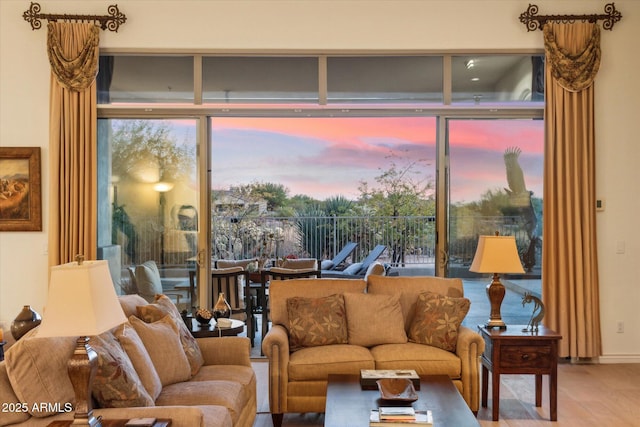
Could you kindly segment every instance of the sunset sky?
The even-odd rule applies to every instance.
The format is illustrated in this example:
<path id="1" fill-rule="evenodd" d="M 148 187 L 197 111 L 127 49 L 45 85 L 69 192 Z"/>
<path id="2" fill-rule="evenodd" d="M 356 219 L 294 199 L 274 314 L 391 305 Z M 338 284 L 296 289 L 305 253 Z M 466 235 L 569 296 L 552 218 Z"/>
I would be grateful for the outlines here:
<path id="1" fill-rule="evenodd" d="M 435 179 L 435 155 L 436 121 L 433 117 L 387 118 L 212 118 L 212 184 L 214 189 L 225 189 L 232 185 L 248 184 L 254 182 L 270 182 L 282 184 L 290 190 L 289 195 L 304 194 L 322 200 L 338 194 L 350 199 L 357 199 L 359 183 L 363 180 L 375 187 L 375 177 L 389 167 L 389 155 L 393 153 L 401 158 L 428 160 L 426 176 Z M 521 149 L 520 164 L 524 172 L 527 189 L 533 191 L 535 197 L 542 197 L 543 139 L 543 122 L 538 120 L 457 120 L 450 122 L 449 129 L 451 176 L 451 198 L 453 202 L 477 200 L 483 191 L 507 187 L 503 153 L 506 148 L 516 146 Z"/>

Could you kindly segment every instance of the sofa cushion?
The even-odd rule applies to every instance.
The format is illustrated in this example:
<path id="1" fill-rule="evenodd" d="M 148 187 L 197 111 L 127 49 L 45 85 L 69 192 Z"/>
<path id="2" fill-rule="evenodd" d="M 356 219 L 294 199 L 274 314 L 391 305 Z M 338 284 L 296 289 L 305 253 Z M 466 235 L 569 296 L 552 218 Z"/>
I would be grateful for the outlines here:
<path id="1" fill-rule="evenodd" d="M 114 334 L 129 357 L 145 388 L 154 401 L 162 390 L 162 386 L 161 381 L 149 355 L 141 339 L 131 324 L 125 323 L 114 330 Z"/>
<path id="2" fill-rule="evenodd" d="M 452 297 L 463 297 L 463 289 L 462 280 L 458 278 L 445 278 L 429 276 L 387 276 L 371 275 L 367 277 L 367 292 L 371 294 L 400 295 L 400 302 L 405 322 L 405 330 L 408 332 L 413 320 L 414 306 L 416 301 L 421 293 L 425 291 L 434 292 Z"/>
<path id="3" fill-rule="evenodd" d="M 6 369 L 6 363 L 0 363 L 0 402 L 3 406 L 2 411 L 2 415 L 0 418 L 0 426 L 4 426 L 21 422 L 29 419 L 30 417 L 22 403 L 15 394 L 9 380 Z"/>
<path id="4" fill-rule="evenodd" d="M 289 323 L 288 327 L 289 333 L 290 348 L 293 352 L 304 347 L 347 343 L 347 322 L 345 314 L 345 303 L 342 294 L 336 294 L 317 298 L 295 297 L 287 299 L 287 306 Z"/>
<path id="5" fill-rule="evenodd" d="M 143 298 L 149 302 L 154 302 L 155 295 L 163 293 L 161 278 L 157 265 L 154 261 L 147 261 L 142 264 L 136 266 L 135 273 L 138 291 Z"/>
<path id="6" fill-rule="evenodd" d="M 75 401 L 75 394 L 67 370 L 67 364 L 75 349 L 77 337 L 57 337 L 37 338 L 38 327 L 30 331 L 8 349 L 5 355 L 5 360 L 8 377 L 14 391 L 20 402 L 25 403 L 30 414 L 35 417 L 40 418 L 59 413 L 54 406 L 65 409 L 65 404 Z M 50 403 L 52 407 L 40 408 L 40 403 Z"/>
<path id="7" fill-rule="evenodd" d="M 92 394 L 100 407 L 115 407 L 119 408 L 126 407 L 153 406 L 154 401 L 146 390 L 125 351 L 120 345 L 110 330 L 98 336 L 91 337 L 90 344 L 97 354 L 97 366 L 94 379 L 92 383 Z"/>
<path id="8" fill-rule="evenodd" d="M 164 387 L 160 395 L 156 401 L 156 405 L 161 406 L 182 406 L 205 405 L 216 405 L 226 407 L 229 411 L 234 425 L 236 425 L 244 407 L 248 402 L 248 398 L 245 394 L 241 384 L 234 381 L 188 381 L 177 383 Z"/>
<path id="9" fill-rule="evenodd" d="M 191 374 L 195 375 L 203 364 L 204 360 L 200 349 L 195 339 L 184 322 L 174 303 L 165 295 L 157 295 L 154 303 L 141 305 L 137 306 L 137 316 L 149 324 L 157 321 L 168 315 L 169 315 L 177 326 L 179 331 L 180 339 L 181 344 L 189 362 L 191 370 Z"/>
<path id="10" fill-rule="evenodd" d="M 415 306 L 415 315 L 409 333 L 410 340 L 414 342 L 438 347 L 448 351 L 455 352 L 458 334 L 458 329 L 469 310 L 470 306 L 470 300 L 466 298 L 454 298 L 445 296 L 431 292 L 423 292 L 419 297 Z"/>
<path id="11" fill-rule="evenodd" d="M 364 292 L 366 282 L 361 279 L 329 278 L 316 279 L 308 278 L 302 279 L 280 280 L 272 281 L 269 285 L 269 299 L 271 319 L 273 323 L 288 327 L 289 322 L 288 317 L 287 299 L 295 297 L 304 296 L 308 298 L 313 298 L 324 297 L 336 294 L 341 294 L 345 292 Z"/>
<path id="12" fill-rule="evenodd" d="M 415 343 L 408 342 L 404 344 L 389 344 L 373 347 L 371 353 L 376 362 L 376 369 L 389 369 L 393 370 L 402 369 L 414 369 L 420 375 L 447 375 L 454 380 L 461 377 L 461 360 L 456 354 L 443 350 L 439 348 Z"/>
<path id="13" fill-rule="evenodd" d="M 359 374 L 361 369 L 375 369 L 375 363 L 370 351 L 364 347 L 347 344 L 337 344 L 339 345 L 311 347 L 302 349 L 291 354 L 289 360 L 288 371 L 289 381 L 326 381 L 329 374 Z"/>
<path id="14" fill-rule="evenodd" d="M 378 295 L 355 293 L 345 293 L 344 296 L 347 313 L 348 337 L 349 344 L 371 347 L 377 345 L 395 343 L 407 343 L 407 337 L 404 327 L 403 318 L 398 296 L 394 295 Z"/>
<path id="15" fill-rule="evenodd" d="M 167 385 L 189 380 L 191 377 L 191 368 L 181 344 L 177 327 L 171 316 L 167 315 L 160 320 L 152 323 L 147 323 L 134 316 L 129 317 L 129 321 L 140 337 L 151 359 L 163 387 Z"/>
<path id="16" fill-rule="evenodd" d="M 190 381 L 194 382 L 199 381 L 209 381 L 213 380 L 234 381 L 240 383 L 246 388 L 254 387 L 255 391 L 256 376 L 252 366 L 232 365 L 204 365 L 201 369 Z"/>

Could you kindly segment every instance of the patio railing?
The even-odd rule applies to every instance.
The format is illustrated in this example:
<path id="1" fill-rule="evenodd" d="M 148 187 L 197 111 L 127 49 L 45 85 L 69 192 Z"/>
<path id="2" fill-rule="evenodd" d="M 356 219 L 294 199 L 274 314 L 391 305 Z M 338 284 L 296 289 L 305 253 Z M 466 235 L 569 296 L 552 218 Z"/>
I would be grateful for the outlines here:
<path id="1" fill-rule="evenodd" d="M 262 254 L 271 258 L 292 255 L 322 259 L 330 259 L 349 241 L 357 242 L 358 246 L 349 261 L 356 262 L 365 257 L 373 247 L 381 243 L 388 248 L 378 260 L 399 267 L 422 265 L 431 265 L 435 263 L 436 224 L 434 216 L 385 216 L 367 217 L 361 216 L 271 217 L 239 218 L 217 215 L 212 217 L 212 231 L 211 242 L 213 259 L 237 259 L 257 257 Z M 479 234 L 492 234 L 497 230 L 503 235 L 515 235 L 521 255 L 525 257 L 529 248 L 534 247 L 534 265 L 540 265 L 539 238 L 532 242 L 520 217 L 499 216 L 487 217 L 468 216 L 450 218 L 449 249 L 450 264 L 469 265 L 473 259 Z M 135 239 L 123 246 L 123 265 L 137 264 L 149 259 L 164 260 L 165 264 L 185 264 L 196 255 L 196 232 L 168 230 L 163 234 L 155 219 L 142 224 L 138 223 L 135 228 Z"/>

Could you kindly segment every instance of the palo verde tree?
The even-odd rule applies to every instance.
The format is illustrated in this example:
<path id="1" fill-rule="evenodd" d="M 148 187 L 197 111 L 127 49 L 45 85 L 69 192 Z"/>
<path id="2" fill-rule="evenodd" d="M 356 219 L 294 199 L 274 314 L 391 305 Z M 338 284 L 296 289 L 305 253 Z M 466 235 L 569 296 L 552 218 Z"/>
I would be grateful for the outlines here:
<path id="1" fill-rule="evenodd" d="M 359 201 L 359 206 L 370 222 L 380 222 L 377 227 L 369 226 L 362 230 L 381 230 L 392 240 L 391 256 L 393 265 L 403 264 L 407 250 L 415 250 L 415 243 L 423 241 L 430 226 L 427 217 L 435 214 L 435 207 L 433 178 L 428 175 L 426 169 L 429 163 L 428 159 L 414 159 L 391 152 L 386 158 L 389 162 L 389 167 L 375 177 L 376 185 L 372 186 L 363 181 L 359 187 L 360 194 Z M 372 246 L 377 236 L 360 236 L 366 237 L 366 241 Z"/>

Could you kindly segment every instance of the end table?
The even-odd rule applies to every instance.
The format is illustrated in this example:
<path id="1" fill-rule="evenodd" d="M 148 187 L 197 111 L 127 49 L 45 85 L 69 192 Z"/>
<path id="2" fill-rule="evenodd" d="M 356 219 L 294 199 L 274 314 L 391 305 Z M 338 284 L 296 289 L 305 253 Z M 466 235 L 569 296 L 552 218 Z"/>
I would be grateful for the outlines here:
<path id="1" fill-rule="evenodd" d="M 482 407 L 487 407 L 488 387 L 488 371 L 492 371 L 492 413 L 493 421 L 499 421 L 500 374 L 535 374 L 535 403 L 537 407 L 541 407 L 542 393 L 542 375 L 549 375 L 550 421 L 557 421 L 557 379 L 558 343 L 562 336 L 550 329 L 541 326 L 537 332 L 522 331 L 527 327 L 523 325 L 508 325 L 507 329 L 488 329 L 483 326 L 478 326 L 479 331 L 485 342 L 485 349 L 481 358 L 482 370 Z"/>

